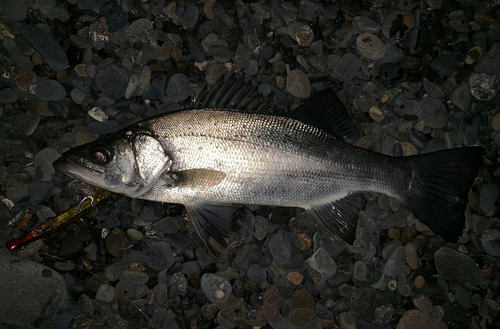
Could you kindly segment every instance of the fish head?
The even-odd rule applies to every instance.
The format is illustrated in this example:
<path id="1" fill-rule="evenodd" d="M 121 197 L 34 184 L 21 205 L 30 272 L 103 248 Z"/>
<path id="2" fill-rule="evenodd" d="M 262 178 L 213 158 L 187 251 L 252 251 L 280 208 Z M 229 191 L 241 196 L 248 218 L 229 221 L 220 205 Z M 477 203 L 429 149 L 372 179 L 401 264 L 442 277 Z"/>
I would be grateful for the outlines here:
<path id="1" fill-rule="evenodd" d="M 148 133 L 141 132 L 125 131 L 108 136 L 93 142 L 76 147 L 63 153 L 60 159 L 54 162 L 53 167 L 73 178 L 84 182 L 113 192 L 122 194 L 132 197 L 136 197 L 151 188 L 164 171 L 168 172 L 172 162 L 159 141 Z"/>

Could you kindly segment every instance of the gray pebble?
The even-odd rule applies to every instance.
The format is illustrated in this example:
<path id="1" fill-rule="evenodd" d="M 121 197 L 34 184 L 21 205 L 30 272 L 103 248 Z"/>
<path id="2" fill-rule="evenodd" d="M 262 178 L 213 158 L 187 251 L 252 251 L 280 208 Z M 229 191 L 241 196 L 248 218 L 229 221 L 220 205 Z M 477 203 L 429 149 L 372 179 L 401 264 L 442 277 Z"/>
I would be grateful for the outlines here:
<path id="1" fill-rule="evenodd" d="M 472 291 L 471 291 L 460 286 L 458 286 L 455 291 L 455 297 L 456 301 L 463 309 L 467 310 L 471 308 L 472 308 Z"/>
<path id="2" fill-rule="evenodd" d="M 361 33 L 356 40 L 356 45 L 361 54 L 365 57 L 373 60 L 377 60 L 381 58 L 385 55 L 385 47 L 381 40 L 374 34 L 368 33 Z"/>
<path id="3" fill-rule="evenodd" d="M 126 270 L 122 272 L 122 277 L 128 282 L 133 284 L 134 285 L 142 285 L 146 284 L 149 280 L 149 276 L 147 273 L 143 272 L 134 271 L 128 270 Z"/>
<path id="4" fill-rule="evenodd" d="M 118 99 L 124 96 L 125 91 L 128 83 L 122 76 L 120 73 L 115 70 L 111 69 L 102 69 L 97 72 L 95 78 L 95 84 L 99 89 L 110 97 L 114 99 Z"/>
<path id="5" fill-rule="evenodd" d="M 385 45 L 385 53 L 383 57 L 378 60 L 379 64 L 395 63 L 396 64 L 401 62 L 405 60 L 405 56 L 401 49 L 390 43 L 386 44 Z"/>
<path id="6" fill-rule="evenodd" d="M 173 262 L 173 253 L 169 243 L 166 241 L 155 241 L 151 243 L 150 250 L 150 256 L 151 260 L 149 266 L 157 270 L 164 270 L 168 269 L 172 266 Z"/>
<path id="7" fill-rule="evenodd" d="M 202 44 L 197 41 L 193 41 L 195 40 L 189 42 L 189 49 L 190 53 L 194 60 L 198 63 L 202 63 L 205 59 L 205 50 Z"/>
<path id="8" fill-rule="evenodd" d="M 473 126 L 468 126 L 465 132 L 464 139 L 464 144 L 467 146 L 475 146 L 479 141 L 479 133 L 477 127 Z"/>
<path id="9" fill-rule="evenodd" d="M 60 82 L 56 80 L 42 80 L 37 82 L 31 83 L 28 87 L 29 92 L 37 97 L 38 99 L 46 101 L 59 101 L 63 100 L 66 96 L 66 91 Z"/>
<path id="10" fill-rule="evenodd" d="M 113 286 L 107 284 L 103 284 L 98 288 L 95 299 L 108 303 L 109 303 L 113 301 L 115 293 L 115 290 Z"/>
<path id="11" fill-rule="evenodd" d="M 201 279 L 201 288 L 203 292 L 210 301 L 215 304 L 221 304 L 225 302 L 230 296 L 232 292 L 232 287 L 229 281 L 217 275 L 210 273 L 205 273 Z"/>
<path id="12" fill-rule="evenodd" d="M 35 168 L 40 166 L 44 174 L 41 179 L 44 181 L 50 181 L 55 172 L 55 170 L 52 165 L 53 162 L 61 156 L 55 149 L 51 148 L 46 148 L 41 150 L 35 155 L 34 160 L 34 164 Z"/>
<path id="13" fill-rule="evenodd" d="M 178 291 L 183 292 L 187 291 L 188 287 L 188 282 L 186 278 L 183 274 L 183 273 L 178 272 L 178 273 L 173 274 L 171 280 L 172 287 L 177 289 Z"/>
<path id="14" fill-rule="evenodd" d="M 243 69 L 247 68 L 250 62 L 251 56 L 251 54 L 248 48 L 245 44 L 241 43 L 239 43 L 234 58 L 235 63 L 238 68 Z"/>
<path id="15" fill-rule="evenodd" d="M 403 246 L 399 246 L 394 250 L 384 266 L 384 274 L 388 276 L 395 277 L 399 276 L 398 275 L 402 270 L 405 260 L 405 255 L 404 248 Z"/>
<path id="16" fill-rule="evenodd" d="M 11 88 L 6 88 L 0 91 L 0 104 L 12 104 L 16 102 L 18 98 Z"/>
<path id="17" fill-rule="evenodd" d="M 23 25 L 21 28 L 21 32 L 34 48 L 40 53 L 47 63 L 49 67 L 56 71 L 60 71 L 66 69 L 69 65 L 68 59 L 64 50 L 54 38 L 48 33 L 33 25 Z"/>
<path id="18" fill-rule="evenodd" d="M 442 101 L 446 100 L 447 96 L 446 95 L 441 88 L 436 85 L 428 80 L 429 79 L 424 78 L 423 80 L 423 84 L 426 92 L 427 92 L 428 96 L 432 98 L 442 100 Z"/>
<path id="19" fill-rule="evenodd" d="M 29 1 L 25 0 L 5 0 L 3 3 L 3 13 L 10 21 L 15 22 L 26 20 L 27 16 L 27 12 L 29 8 Z"/>
<path id="20" fill-rule="evenodd" d="M 358 261 L 354 264 L 353 271 L 353 277 L 360 281 L 365 281 L 367 278 L 368 272 L 368 268 L 363 261 Z"/>
<path id="21" fill-rule="evenodd" d="M 480 192 L 479 204 L 480 208 L 483 213 L 488 213 L 492 211 L 496 201 L 498 197 L 499 191 L 497 185 L 493 183 L 489 183 L 483 185 Z"/>
<path id="22" fill-rule="evenodd" d="M 419 103 L 422 110 L 422 114 L 419 118 L 425 121 L 425 125 L 431 128 L 443 128 L 447 124 L 448 120 L 448 113 L 445 105 L 439 100 L 428 97 L 425 98 Z"/>
<path id="23" fill-rule="evenodd" d="M 448 76 L 454 73 L 458 67 L 458 63 L 453 53 L 449 51 L 443 51 L 443 53 L 438 57 L 434 59 L 431 63 L 431 67 L 433 71 L 440 75 L 444 76 Z"/>
<path id="24" fill-rule="evenodd" d="M 308 269 L 308 271 L 315 283 L 323 284 L 336 273 L 337 267 L 335 262 L 330 256 L 324 248 L 320 247 L 304 262 L 304 266 Z"/>
<path id="25" fill-rule="evenodd" d="M 231 60 L 233 53 L 226 47 L 225 47 L 218 45 L 213 45 L 208 48 L 210 52 L 213 56 L 214 60 L 221 63 L 225 63 Z"/>
<path id="26" fill-rule="evenodd" d="M 342 58 L 335 68 L 334 73 L 338 75 L 342 80 L 347 81 L 351 81 L 353 77 L 355 77 L 362 64 L 361 60 L 351 53 L 346 53 Z"/>
<path id="27" fill-rule="evenodd" d="M 214 2 L 212 6 L 212 10 L 213 14 L 223 22 L 226 26 L 230 26 L 233 25 L 234 21 L 233 17 L 229 15 L 224 7 L 218 2 Z"/>
<path id="28" fill-rule="evenodd" d="M 490 255 L 494 257 L 500 257 L 500 242 L 496 241 L 486 241 L 483 239 L 481 239 L 481 246 L 484 251 L 489 255 Z"/>
<path id="29" fill-rule="evenodd" d="M 471 101 L 471 93 L 469 84 L 465 81 L 456 86 L 451 93 L 450 100 L 453 105 L 457 108 L 462 111 L 468 111 L 470 107 Z"/>
<path id="30" fill-rule="evenodd" d="M 474 260 L 468 256 L 459 252 L 449 248 L 443 247 L 436 251 L 434 256 L 435 264 L 438 272 L 447 280 L 464 284 L 477 285 L 483 281 L 483 273 Z"/>
<path id="31" fill-rule="evenodd" d="M 268 248 L 276 262 L 280 264 L 287 264 L 291 258 L 292 252 L 292 247 L 291 242 L 287 234 L 281 230 L 277 230 L 271 237 L 268 242 Z"/>
<path id="32" fill-rule="evenodd" d="M 353 20 L 353 26 L 356 28 L 360 29 L 362 32 L 375 34 L 379 32 L 382 28 L 382 26 L 374 20 L 360 16 L 356 16 Z"/>
<path id="33" fill-rule="evenodd" d="M 261 268 L 257 265 L 256 264 L 252 264 L 247 270 L 247 276 L 250 281 L 257 283 L 263 283 L 266 279 L 266 274 L 265 270 Z"/>
<path id="34" fill-rule="evenodd" d="M 186 9 L 182 18 L 184 22 L 189 29 L 192 29 L 196 24 L 198 20 L 199 14 L 198 8 L 195 6 L 191 6 Z"/>
<path id="35" fill-rule="evenodd" d="M 301 0 L 299 4 L 298 18 L 300 19 L 304 19 L 310 21 L 311 21 L 315 20 L 322 11 L 324 6 L 320 3 L 316 1 L 308 0 Z"/>
<path id="36" fill-rule="evenodd" d="M 185 75 L 181 73 L 177 73 L 172 76 L 168 82 L 167 89 L 167 96 L 172 102 L 177 103 L 184 101 L 191 93 L 191 89 L 190 84 L 188 79 Z"/>
<path id="37" fill-rule="evenodd" d="M 290 72 L 287 77 L 286 81 L 286 85 L 288 92 L 292 95 L 296 97 L 302 97 L 304 98 L 309 96 L 310 94 L 311 85 L 307 76 L 302 70 L 296 69 Z"/>

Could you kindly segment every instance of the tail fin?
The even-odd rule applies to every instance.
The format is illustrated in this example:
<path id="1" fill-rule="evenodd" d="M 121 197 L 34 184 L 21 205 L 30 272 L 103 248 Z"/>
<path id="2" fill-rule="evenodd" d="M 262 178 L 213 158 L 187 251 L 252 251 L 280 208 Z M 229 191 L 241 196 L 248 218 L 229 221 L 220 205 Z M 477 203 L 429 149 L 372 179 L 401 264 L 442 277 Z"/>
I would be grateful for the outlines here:
<path id="1" fill-rule="evenodd" d="M 462 234 L 465 224 L 465 214 L 468 194 L 482 164 L 484 149 L 479 147 L 465 147 L 409 157 L 404 159 L 409 161 L 413 169 L 413 177 L 411 186 L 402 203 L 415 215 L 432 230 L 448 241 L 455 243 Z"/>

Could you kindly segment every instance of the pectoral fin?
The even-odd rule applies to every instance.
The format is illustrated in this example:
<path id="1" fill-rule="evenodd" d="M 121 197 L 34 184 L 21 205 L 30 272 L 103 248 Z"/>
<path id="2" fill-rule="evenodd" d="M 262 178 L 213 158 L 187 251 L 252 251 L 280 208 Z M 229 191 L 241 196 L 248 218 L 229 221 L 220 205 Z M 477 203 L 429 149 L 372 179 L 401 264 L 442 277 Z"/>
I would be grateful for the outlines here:
<path id="1" fill-rule="evenodd" d="M 189 169 L 191 170 L 177 171 L 172 171 L 167 173 L 168 178 L 172 183 L 173 186 L 180 187 L 193 190 L 205 190 L 209 188 L 213 187 L 221 183 L 226 177 L 226 173 L 219 171 L 207 169 Z"/>
<path id="2" fill-rule="evenodd" d="M 311 215 L 323 225 L 326 229 L 340 237 L 349 244 L 353 243 L 355 239 L 358 215 L 359 211 L 363 208 L 365 199 L 363 194 L 359 193 L 353 193 L 341 199 L 322 205 L 313 207 L 307 210 Z"/>
<path id="3" fill-rule="evenodd" d="M 211 245 L 209 240 L 210 236 L 223 247 L 227 249 L 227 239 L 230 233 L 232 216 L 235 208 L 231 205 L 191 204 L 193 205 L 185 205 L 188 214 L 198 235 L 202 240 L 209 251 L 214 257 L 218 254 Z"/>

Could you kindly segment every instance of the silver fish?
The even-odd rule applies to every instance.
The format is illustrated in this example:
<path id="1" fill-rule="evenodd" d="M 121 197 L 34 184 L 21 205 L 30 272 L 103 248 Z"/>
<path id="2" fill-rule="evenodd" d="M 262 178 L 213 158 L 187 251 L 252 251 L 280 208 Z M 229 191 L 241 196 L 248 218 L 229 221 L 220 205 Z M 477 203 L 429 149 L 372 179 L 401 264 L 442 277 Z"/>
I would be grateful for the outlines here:
<path id="1" fill-rule="evenodd" d="M 178 203 L 185 206 L 197 232 L 209 250 L 214 252 L 209 242 L 210 235 L 221 245 L 226 246 L 232 212 L 231 204 L 265 205 L 303 208 L 326 228 L 352 245 L 355 238 L 358 210 L 363 207 L 363 192 L 370 191 L 384 193 L 395 198 L 429 227 L 448 241 L 456 242 L 464 227 L 468 192 L 482 163 L 483 149 L 478 147 L 461 148 L 408 157 L 390 157 L 351 145 L 359 136 L 356 126 L 335 94 L 329 89 L 319 92 L 303 105 L 289 115 L 272 115 L 249 111 L 226 110 L 219 107 L 235 107 L 244 86 L 233 82 L 235 86 L 223 85 L 204 95 L 201 104 L 208 104 L 209 108 L 192 109 L 165 114 L 142 121 L 111 135 L 67 151 L 53 166 L 72 177 L 107 190 L 131 197 L 161 202 Z"/>

